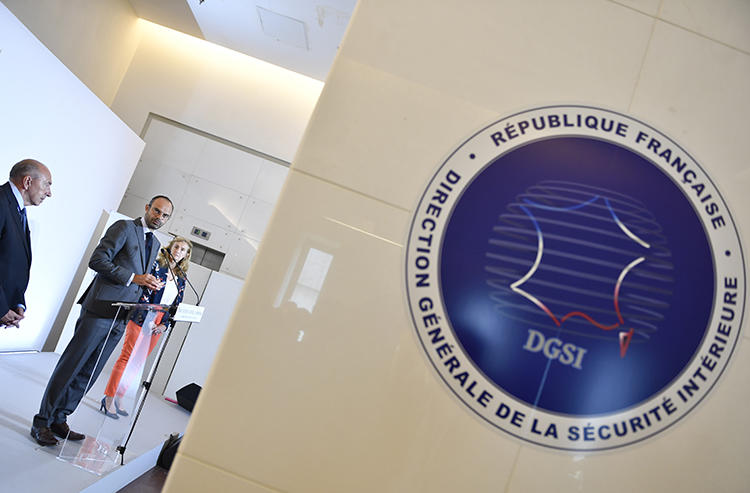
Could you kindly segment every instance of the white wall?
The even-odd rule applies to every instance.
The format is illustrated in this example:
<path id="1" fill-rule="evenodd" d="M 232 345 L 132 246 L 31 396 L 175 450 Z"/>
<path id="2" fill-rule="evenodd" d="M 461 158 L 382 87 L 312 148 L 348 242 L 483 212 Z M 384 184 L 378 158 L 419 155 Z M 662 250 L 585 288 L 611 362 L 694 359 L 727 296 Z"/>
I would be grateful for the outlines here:
<path id="1" fill-rule="evenodd" d="M 735 214 L 746 246 L 750 244 L 750 185 L 745 144 L 750 128 L 750 6 L 747 2 L 684 0 L 475 1 L 360 0 L 261 247 L 168 479 L 165 492 L 217 488 L 225 492 L 548 491 L 748 491 L 750 474 L 744 460 L 750 451 L 750 432 L 745 422 L 750 399 L 747 329 L 721 382 L 695 411 L 657 438 L 620 450 L 595 454 L 564 453 L 530 445 L 491 428 L 466 409 L 437 378 L 416 339 L 404 298 L 403 249 L 414 207 L 433 172 L 461 142 L 488 123 L 522 109 L 558 103 L 599 105 L 643 119 L 680 141 L 707 169 Z M 286 295 L 309 245 L 333 257 L 313 309 L 301 311 Z"/>
<path id="2" fill-rule="evenodd" d="M 200 245 L 225 253 L 220 271 L 242 279 L 247 275 L 287 174 L 288 167 L 249 150 L 152 115 L 143 137 L 146 147 L 131 180 L 119 209 L 124 214 L 139 215 L 145 200 L 158 194 L 168 195 L 175 204 L 175 212 L 165 228 L 169 233 L 185 237 Z M 210 234 L 206 238 L 191 234 L 195 226 Z"/>
<path id="3" fill-rule="evenodd" d="M 201 323 L 192 323 L 182 345 L 179 357 L 174 366 L 163 394 L 174 399 L 176 391 L 193 382 L 203 387 L 216 353 L 224 334 L 243 285 L 242 280 L 221 273 L 213 272 L 210 277 L 203 293 L 200 305 L 206 307 Z"/>
<path id="4" fill-rule="evenodd" d="M 40 349 L 53 323 L 102 211 L 116 207 L 142 151 L 144 143 L 128 128 L 18 21 L 4 6 L 0 5 L 0 92 L 0 106 L 4 115 L 0 120 L 0 133 L 3 137 L 3 144 L 0 148 L 0 161 L 8 171 L 15 162 L 28 157 L 40 160 L 50 168 L 53 180 L 52 195 L 40 207 L 31 207 L 28 213 L 31 231 L 33 256 L 30 284 L 26 296 L 28 311 L 20 329 L 4 330 L 0 342 L 0 350 Z"/>
<path id="5" fill-rule="evenodd" d="M 286 175 L 286 168 L 257 156 L 251 156 L 218 142 L 192 138 L 184 131 L 177 134 L 161 120 L 151 118 L 154 130 L 145 129 L 150 114 L 154 114 L 287 162 L 291 161 L 300 143 L 303 133 L 324 84 L 319 81 L 142 20 L 142 39 L 111 107 L 135 131 L 149 141 L 148 131 L 163 131 L 164 135 L 153 135 L 154 149 L 145 148 L 142 167 L 135 174 L 120 210 L 126 214 L 131 201 L 139 201 L 159 186 L 146 186 L 155 176 L 165 190 L 172 190 L 177 207 L 170 231 L 187 236 L 193 225 L 214 232 L 207 246 L 226 253 L 222 271 L 241 278 L 246 275 Z M 162 173 L 175 170 L 167 179 Z"/>
<path id="6" fill-rule="evenodd" d="M 140 37 L 138 18 L 127 0 L 1 0 L 5 5 L 59 59 L 93 92 L 107 105 L 111 103 L 133 56 Z"/>
<path id="7" fill-rule="evenodd" d="M 105 102 L 136 132 L 140 134 L 151 112 L 164 116 L 287 161 L 291 160 L 300 142 L 304 129 L 322 88 L 321 82 L 136 18 L 127 0 L 66 2 L 57 0 L 41 0 L 37 2 L 3 0 L 65 64 Z M 103 210 L 110 210 L 121 201 L 124 189 L 133 171 L 133 162 L 123 166 L 110 159 L 112 173 L 120 180 L 116 191 L 108 188 L 97 188 L 94 193 L 97 220 Z M 239 273 L 252 260 L 251 255 L 229 255 Z M 228 240 L 242 243 L 243 251 L 250 253 L 256 245 L 243 236 L 240 223 L 240 234 Z M 98 157 L 121 153 L 118 158 L 127 161 L 130 157 L 113 145 Z M 38 105 L 56 110 L 61 101 L 38 98 Z M 64 139 L 67 147 L 76 146 L 86 130 L 79 128 L 78 139 Z M 82 241 L 75 262 L 76 267 L 88 241 Z M 56 86 L 54 91 L 47 91 L 45 97 L 51 98 L 62 93 Z M 66 317 L 63 313 L 57 321 L 61 332 Z M 49 163 L 56 180 L 61 178 L 53 163 Z M 266 222 L 269 211 L 258 219 L 259 224 Z M 57 193 L 62 182 L 56 181 L 52 192 Z M 89 234 L 97 223 L 92 216 Z M 66 303 L 70 304 L 74 294 L 68 293 Z M 96 141 L 82 148 L 91 151 Z M 54 348 L 56 340 L 51 340 L 47 348 Z M 64 128 L 73 130 L 68 119 Z M 105 202 L 98 199 L 99 195 L 106 196 Z M 78 149 L 79 160 L 84 151 Z M 7 78 L 2 84 L 12 84 Z M 59 124 L 52 119 L 50 126 Z M 30 214 L 33 227 L 34 215 Z"/>
<path id="8" fill-rule="evenodd" d="M 191 127 L 290 162 L 300 142 L 305 127 L 323 86 L 321 82 L 146 21 L 140 21 L 143 32 L 141 41 L 111 107 L 132 129 L 140 134 L 151 112 Z"/>

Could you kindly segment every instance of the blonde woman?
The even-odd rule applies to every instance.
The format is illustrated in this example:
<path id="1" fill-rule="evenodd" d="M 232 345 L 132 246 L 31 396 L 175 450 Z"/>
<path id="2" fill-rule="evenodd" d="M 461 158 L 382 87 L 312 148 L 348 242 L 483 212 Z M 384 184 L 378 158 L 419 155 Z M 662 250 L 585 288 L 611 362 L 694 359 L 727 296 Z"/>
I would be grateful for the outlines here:
<path id="1" fill-rule="evenodd" d="M 121 353 L 114 366 L 102 399 L 100 409 L 108 418 L 119 419 L 118 415 L 127 416 L 129 412 L 119 407 L 119 399 L 126 394 L 131 378 L 140 378 L 140 368 L 157 343 L 169 320 L 169 314 L 161 312 L 156 314 L 147 354 L 142 357 L 143 361 L 131 361 L 131 354 L 139 354 L 138 348 L 147 342 L 140 336 L 146 312 L 138 311 L 133 313 L 127 324 Z M 182 301 L 186 282 L 184 277 L 188 267 L 193 244 L 185 238 L 177 236 L 166 247 L 172 256 L 168 258 L 161 250 L 150 273 L 159 280 L 162 287 L 157 290 L 145 289 L 139 301 L 141 303 L 177 305 Z M 128 378 L 128 373 L 136 373 L 132 377 Z M 173 271 L 176 275 L 176 284 L 173 276 Z M 129 360 L 131 364 L 126 373 Z M 134 368 L 139 371 L 130 370 Z"/>

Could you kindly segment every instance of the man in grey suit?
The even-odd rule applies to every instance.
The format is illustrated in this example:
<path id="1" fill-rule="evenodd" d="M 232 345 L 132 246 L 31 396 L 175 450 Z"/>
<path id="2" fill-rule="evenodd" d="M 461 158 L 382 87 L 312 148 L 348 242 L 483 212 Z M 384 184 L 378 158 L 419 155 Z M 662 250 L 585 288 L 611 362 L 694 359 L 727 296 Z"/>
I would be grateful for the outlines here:
<path id="1" fill-rule="evenodd" d="M 89 267 L 98 273 L 79 301 L 82 306 L 73 337 L 62 354 L 50 378 L 41 402 L 39 413 L 34 416 L 31 432 L 32 437 L 41 445 L 57 445 L 56 436 L 80 441 L 86 435 L 69 430 L 66 417 L 75 410 L 83 397 L 96 380 L 104 365 L 121 338 L 125 328 L 125 317 L 119 316 L 113 321 L 116 311 L 111 305 L 115 302 L 137 302 L 144 287 L 155 290 L 161 288 L 159 281 L 148 272 L 160 248 L 159 242 L 152 233 L 167 221 L 173 210 L 172 202 L 166 196 L 156 196 L 146 205 L 144 217 L 133 220 L 119 220 L 110 226 L 94 251 L 89 262 Z"/>

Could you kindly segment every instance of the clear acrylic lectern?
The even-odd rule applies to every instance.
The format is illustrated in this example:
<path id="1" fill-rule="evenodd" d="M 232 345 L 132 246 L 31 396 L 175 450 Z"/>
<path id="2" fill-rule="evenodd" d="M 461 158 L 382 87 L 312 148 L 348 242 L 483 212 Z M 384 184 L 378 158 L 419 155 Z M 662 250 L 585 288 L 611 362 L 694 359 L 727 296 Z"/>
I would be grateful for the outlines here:
<path id="1" fill-rule="evenodd" d="M 122 344 L 118 344 L 110 356 L 96 382 L 88 382 L 87 393 L 78 408 L 76 422 L 90 424 L 89 426 L 77 425 L 86 436 L 82 441 L 63 440 L 58 458 L 94 473 L 102 475 L 118 465 L 121 446 L 130 432 L 138 402 L 146 389 L 144 385 L 144 371 L 149 353 L 159 344 L 159 356 L 168 339 L 172 323 L 164 327 L 166 335 L 162 339 L 156 334 L 161 319 L 170 309 L 169 305 L 130 303 L 114 303 L 118 313 L 114 317 L 107 337 L 116 337 L 113 332 L 116 320 L 126 318 L 128 324 L 122 337 L 123 340 L 128 331 L 133 331 L 132 337 L 136 338 L 129 357 L 124 353 L 121 354 Z M 100 408 L 100 403 L 96 397 L 104 395 L 104 389 L 112 375 L 113 369 L 118 359 L 122 359 L 118 366 L 121 376 L 116 387 L 115 397 L 118 413 L 107 416 Z M 151 367 L 146 381 L 150 382 L 160 358 L 156 357 Z M 93 413 L 90 400 L 96 398 Z M 127 312 L 127 317 L 123 317 L 123 312 Z"/>

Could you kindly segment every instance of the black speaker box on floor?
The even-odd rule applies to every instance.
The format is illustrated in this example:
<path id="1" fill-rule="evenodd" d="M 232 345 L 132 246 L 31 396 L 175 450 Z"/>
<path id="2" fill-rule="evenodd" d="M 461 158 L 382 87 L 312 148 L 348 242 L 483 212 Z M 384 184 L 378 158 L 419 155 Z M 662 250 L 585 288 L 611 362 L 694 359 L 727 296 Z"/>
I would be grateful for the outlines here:
<path id="1" fill-rule="evenodd" d="M 182 436 L 174 432 L 165 442 L 159 455 L 157 461 L 157 466 L 168 470 L 170 468 L 178 449 Z"/>
<path id="2" fill-rule="evenodd" d="M 178 403 L 180 406 L 189 411 L 192 411 L 194 407 L 200 391 L 202 387 L 194 383 L 191 383 L 187 385 L 176 391 L 176 395 Z"/>

